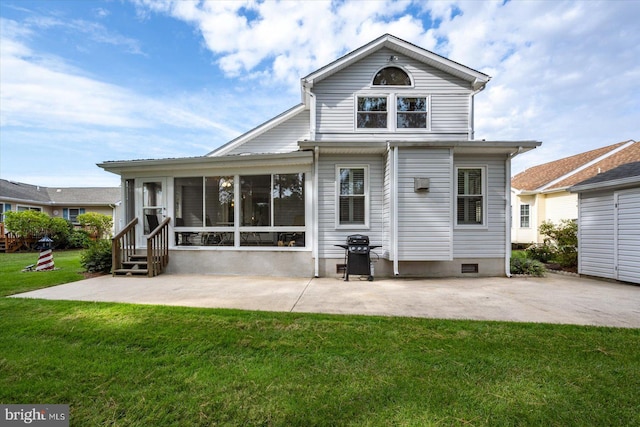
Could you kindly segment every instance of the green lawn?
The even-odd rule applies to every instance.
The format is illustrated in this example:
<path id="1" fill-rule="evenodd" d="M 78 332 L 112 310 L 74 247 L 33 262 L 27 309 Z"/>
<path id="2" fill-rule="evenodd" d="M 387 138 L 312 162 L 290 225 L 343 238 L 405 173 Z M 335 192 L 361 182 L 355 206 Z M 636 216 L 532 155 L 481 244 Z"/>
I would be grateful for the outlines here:
<path id="1" fill-rule="evenodd" d="M 0 296 L 4 296 L 8 295 L 56 285 L 84 279 L 80 262 L 80 250 L 73 251 L 53 251 L 53 256 L 55 267 L 55 271 L 37 272 L 21 272 L 26 266 L 37 264 L 39 252 L 27 253 L 18 253 L 10 254 L 0 253 Z"/>
<path id="2" fill-rule="evenodd" d="M 640 330 L 497 322 L 449 321 L 422 319 L 272 313 L 118 304 L 11 299 L 1 298 L 0 307 L 0 403 L 65 403 L 71 406 L 71 425 L 165 426 L 256 425 L 292 426 L 335 425 L 374 426 L 481 425 L 640 426 Z M 0 253 L 0 266 L 4 271 L 6 257 Z"/>

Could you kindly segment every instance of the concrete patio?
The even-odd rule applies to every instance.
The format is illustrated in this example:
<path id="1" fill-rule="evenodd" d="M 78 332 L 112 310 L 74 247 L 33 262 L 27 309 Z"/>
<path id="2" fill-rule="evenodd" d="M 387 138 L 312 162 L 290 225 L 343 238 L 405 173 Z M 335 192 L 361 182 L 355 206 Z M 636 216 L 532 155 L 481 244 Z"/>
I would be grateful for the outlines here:
<path id="1" fill-rule="evenodd" d="M 351 314 L 457 319 L 516 321 L 640 328 L 640 287 L 632 285 L 549 273 L 546 278 L 515 277 L 511 278 L 377 279 L 372 282 L 355 278 L 348 282 L 335 278 L 282 278 L 231 276 L 180 275 L 166 274 L 153 278 L 121 277 L 103 276 L 11 296 L 17 298 L 113 302 L 289 312 Z"/>

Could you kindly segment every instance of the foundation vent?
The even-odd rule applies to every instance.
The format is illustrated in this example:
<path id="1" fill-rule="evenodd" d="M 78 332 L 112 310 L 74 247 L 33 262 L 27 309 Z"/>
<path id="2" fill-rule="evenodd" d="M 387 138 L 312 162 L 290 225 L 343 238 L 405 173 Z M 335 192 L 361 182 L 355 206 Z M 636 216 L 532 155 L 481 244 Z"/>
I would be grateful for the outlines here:
<path id="1" fill-rule="evenodd" d="M 478 264 L 462 264 L 461 267 L 461 273 L 478 273 L 479 271 Z"/>

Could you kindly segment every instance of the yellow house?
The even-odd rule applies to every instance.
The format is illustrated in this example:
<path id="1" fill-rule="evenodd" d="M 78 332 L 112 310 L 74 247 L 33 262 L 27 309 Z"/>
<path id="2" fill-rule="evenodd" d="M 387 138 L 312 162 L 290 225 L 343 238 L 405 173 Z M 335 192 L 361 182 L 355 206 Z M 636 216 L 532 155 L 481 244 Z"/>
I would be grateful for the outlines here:
<path id="1" fill-rule="evenodd" d="M 533 242 L 542 243 L 542 238 L 538 231 L 540 224 L 546 221 L 551 221 L 556 224 L 565 219 L 578 219 L 578 194 L 569 192 L 569 187 L 624 164 L 640 161 L 640 143 L 632 140 L 622 142 L 529 168 L 513 177 L 511 182 L 512 202 L 512 224 L 511 235 L 512 243 L 524 244 Z"/>

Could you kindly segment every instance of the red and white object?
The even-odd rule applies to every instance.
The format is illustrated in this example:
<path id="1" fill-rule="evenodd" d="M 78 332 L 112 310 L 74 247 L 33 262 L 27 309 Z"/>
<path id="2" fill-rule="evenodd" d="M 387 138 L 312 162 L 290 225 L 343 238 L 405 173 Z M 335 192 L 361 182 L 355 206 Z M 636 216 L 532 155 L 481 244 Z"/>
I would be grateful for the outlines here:
<path id="1" fill-rule="evenodd" d="M 54 269 L 54 263 L 52 251 L 50 248 L 41 252 L 40 253 L 37 265 L 35 269 L 37 271 L 45 271 Z"/>

